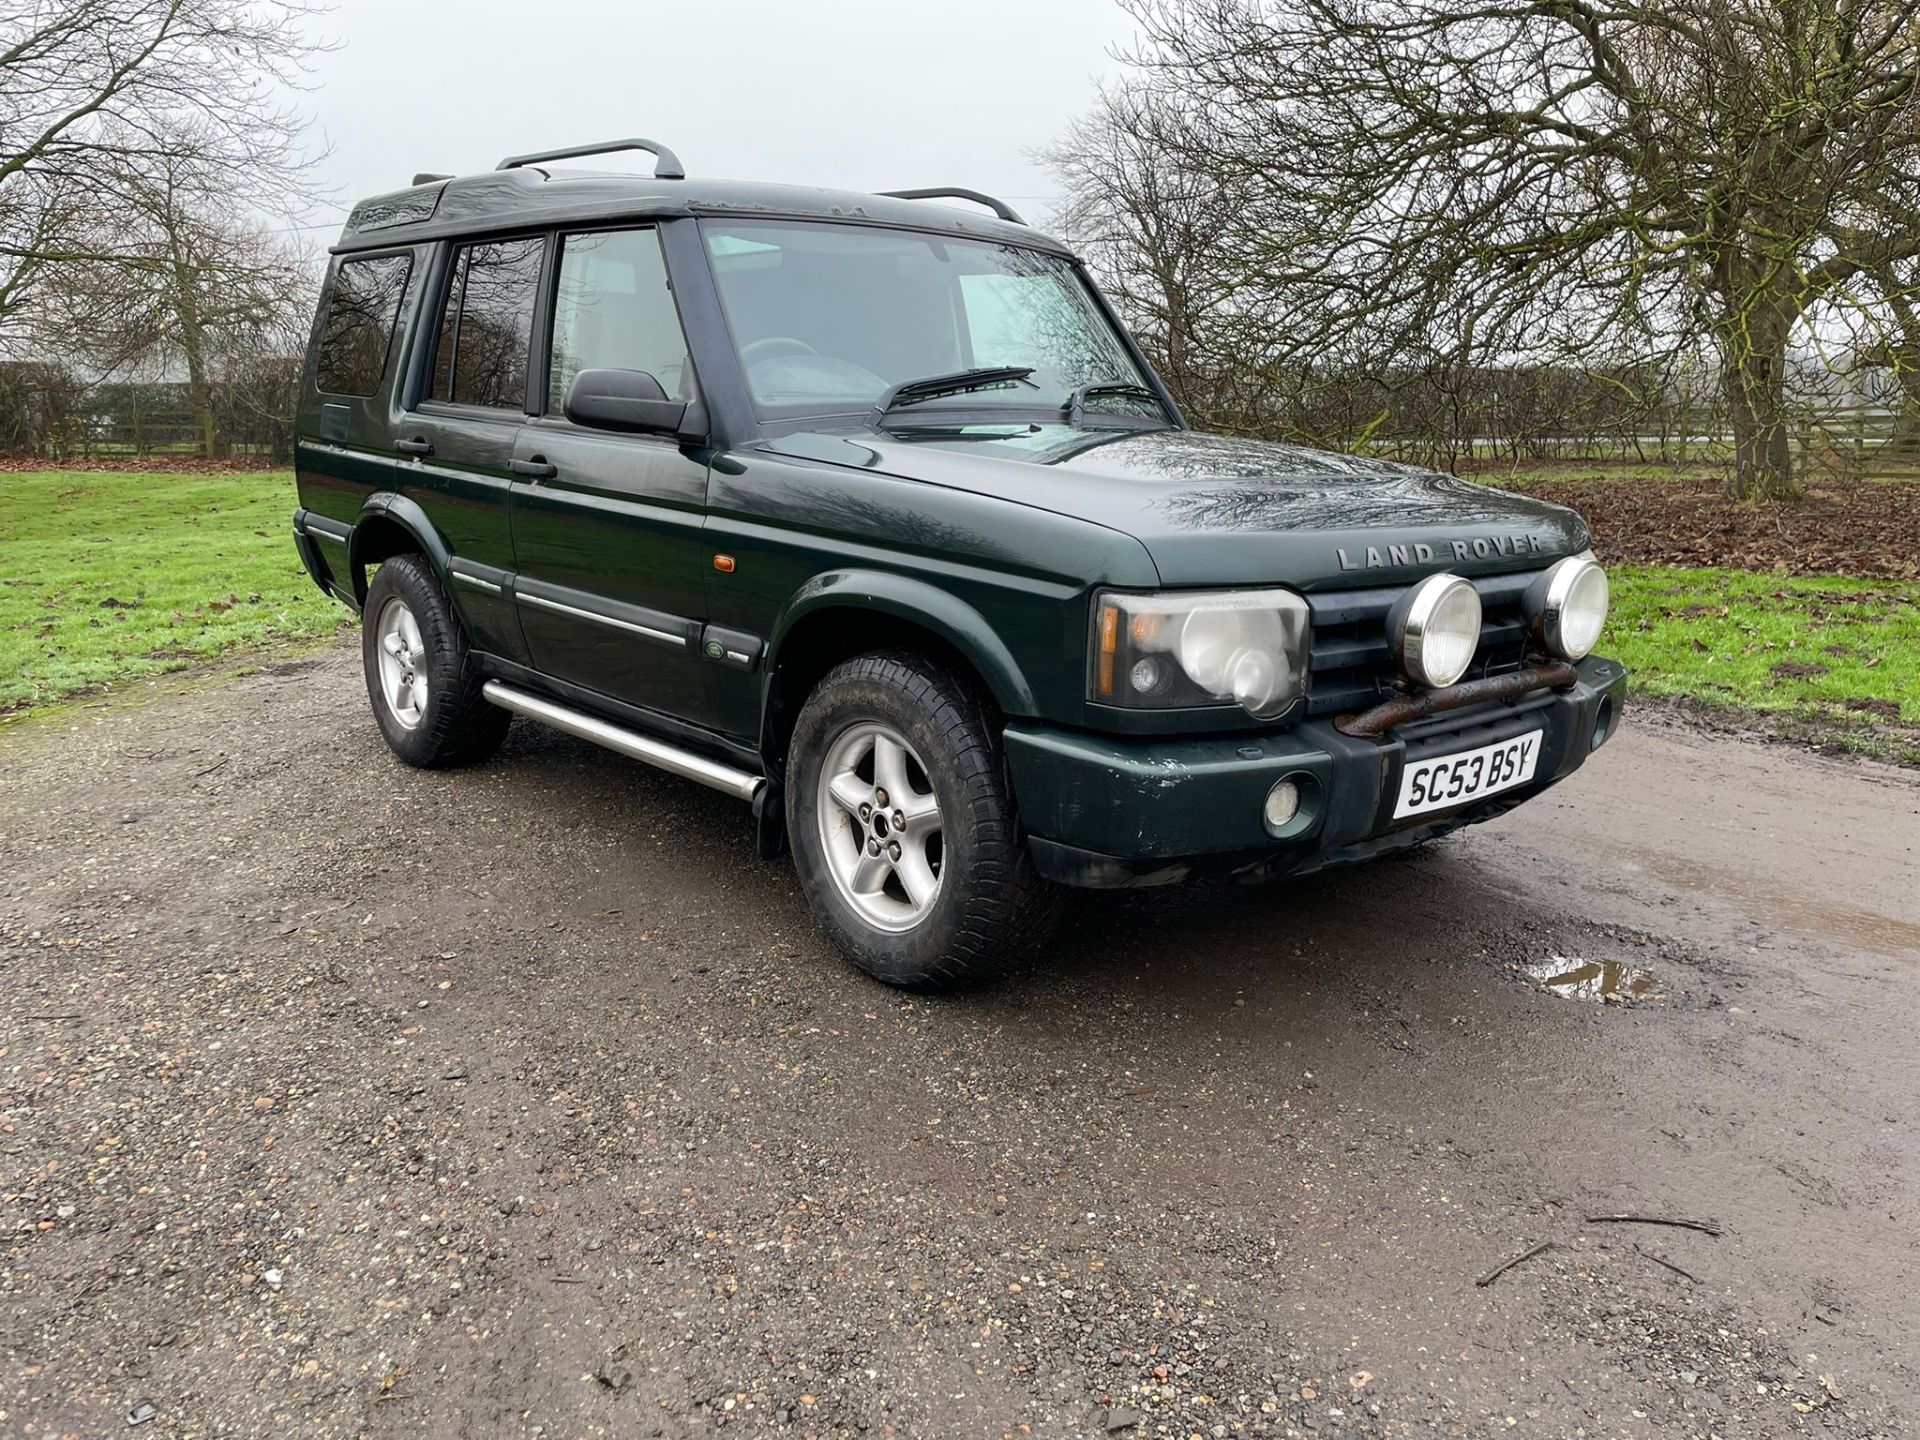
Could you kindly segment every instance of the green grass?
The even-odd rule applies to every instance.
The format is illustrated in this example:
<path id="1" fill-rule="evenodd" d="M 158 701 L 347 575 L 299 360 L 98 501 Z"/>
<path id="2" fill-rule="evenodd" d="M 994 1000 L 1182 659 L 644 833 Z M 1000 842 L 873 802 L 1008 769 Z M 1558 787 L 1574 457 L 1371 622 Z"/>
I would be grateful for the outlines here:
<path id="1" fill-rule="evenodd" d="M 289 523 L 296 499 L 286 473 L 205 476 L 60 473 L 0 475 L 0 712 L 15 711 L 159 673 L 180 670 L 232 650 L 326 637 L 350 622 L 345 610 L 313 588 L 293 548 Z M 1920 583 L 1791 577 L 1741 571 L 1613 566 L 1614 611 L 1602 649 L 1629 664 L 1640 694 L 1694 700 L 1781 722 L 1794 733 L 1818 733 L 1853 747 L 1920 762 Z"/>
<path id="2" fill-rule="evenodd" d="M 0 475 L 0 712 L 36 706 L 144 676 L 179 670 L 227 651 L 327 636 L 347 622 L 347 612 L 313 586 L 294 549 L 290 524 L 296 501 L 290 473 L 197 475 L 52 472 Z"/>
<path id="3" fill-rule="evenodd" d="M 1838 577 L 1798 578 L 1731 570 L 1612 566 L 1613 612 L 1601 650 L 1629 665 L 1639 693 L 1703 701 L 1785 724 L 1790 733 L 1823 735 L 1849 747 L 1920 761 L 1920 583 Z"/>

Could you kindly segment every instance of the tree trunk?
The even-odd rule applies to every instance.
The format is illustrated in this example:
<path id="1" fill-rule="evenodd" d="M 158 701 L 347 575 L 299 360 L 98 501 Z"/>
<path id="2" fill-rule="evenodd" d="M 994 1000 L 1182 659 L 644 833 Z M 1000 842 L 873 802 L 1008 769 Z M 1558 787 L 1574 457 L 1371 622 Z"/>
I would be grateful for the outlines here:
<path id="1" fill-rule="evenodd" d="M 1193 372 L 1195 350 L 1190 307 L 1187 300 L 1186 288 L 1174 263 L 1155 265 L 1153 278 L 1165 316 L 1165 356 L 1166 372 L 1162 377 L 1177 404 L 1185 411 L 1197 401 Z"/>
<path id="2" fill-rule="evenodd" d="M 1790 322 L 1784 310 L 1759 308 L 1744 323 L 1726 326 L 1721 335 L 1722 377 L 1734 436 L 1735 462 L 1729 488 L 1735 500 L 1784 501 L 1801 498 L 1793 473 L 1785 389 L 1787 340 Z"/>
<path id="3" fill-rule="evenodd" d="M 202 458 L 211 461 L 217 459 L 218 437 L 205 349 L 205 338 L 195 288 L 195 273 L 176 248 L 173 259 L 174 279 L 173 307 L 179 331 L 179 339 L 188 370 L 188 401 Z"/>
<path id="4" fill-rule="evenodd" d="M 1892 425 L 1888 448 L 1894 454 L 1904 457 L 1920 456 L 1920 334 L 1888 348 L 1886 359 L 1891 364 L 1898 387 L 1898 394 L 1893 403 Z"/>
<path id="5" fill-rule="evenodd" d="M 189 332 L 183 338 L 188 370 L 188 399 L 201 456 L 208 461 L 216 459 L 216 427 L 209 380 L 206 369 L 205 358 L 197 334 Z"/>
<path id="6" fill-rule="evenodd" d="M 1913 297 L 1889 268 L 1876 271 L 1876 279 L 1895 321 L 1895 334 L 1871 361 L 1889 368 L 1898 388 L 1889 447 L 1892 452 L 1906 458 L 1920 453 L 1920 311 L 1916 311 Z"/>

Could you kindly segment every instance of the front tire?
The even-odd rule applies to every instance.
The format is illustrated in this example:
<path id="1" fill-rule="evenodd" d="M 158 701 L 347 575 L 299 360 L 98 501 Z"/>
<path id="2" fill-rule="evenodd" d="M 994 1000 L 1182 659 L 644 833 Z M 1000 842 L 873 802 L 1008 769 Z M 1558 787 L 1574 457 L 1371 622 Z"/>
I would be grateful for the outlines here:
<path id="1" fill-rule="evenodd" d="M 1046 938 L 1057 910 L 1056 892 L 1037 875 L 1022 840 L 1005 768 L 985 702 L 967 679 L 919 655 L 889 652 L 858 657 L 832 669 L 805 701 L 791 738 L 786 791 L 788 828 L 798 872 L 809 902 L 834 943 L 857 967 L 886 984 L 928 992 L 974 987 L 998 977 Z"/>
<path id="2" fill-rule="evenodd" d="M 499 748 L 511 721 L 510 713 L 487 702 L 481 692 L 485 680 L 471 659 L 465 633 L 432 569 L 421 555 L 407 553 L 382 562 L 369 588 L 363 614 L 363 666 L 371 707 L 389 748 L 406 763 L 423 768 L 443 768 L 482 760 Z"/>

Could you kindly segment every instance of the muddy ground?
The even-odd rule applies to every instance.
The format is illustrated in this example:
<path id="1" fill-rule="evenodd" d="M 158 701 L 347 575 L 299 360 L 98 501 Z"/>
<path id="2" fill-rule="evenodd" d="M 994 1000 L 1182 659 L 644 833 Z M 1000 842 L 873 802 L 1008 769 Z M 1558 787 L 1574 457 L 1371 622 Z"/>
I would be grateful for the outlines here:
<path id="1" fill-rule="evenodd" d="M 80 710 L 0 736 L 0 1426 L 3 1436 L 676 1436 L 726 1431 L 957 1437 L 1132 1435 L 1896 1436 L 1920 1432 L 1920 1043 L 1920 777 L 1641 723 L 1553 796 L 1415 857 L 1282 887 L 1083 898 L 1040 968 L 981 997 L 933 1001 L 887 993 L 842 966 L 815 932 L 788 867 L 755 861 L 744 806 L 523 724 L 497 761 L 454 775 L 407 771 L 381 748 L 347 648 L 226 684 Z M 1652 986 L 1615 1004 L 1555 992 L 1536 975 L 1635 986 Z M 1700 1221 L 1708 1231 L 1590 1216 Z"/>

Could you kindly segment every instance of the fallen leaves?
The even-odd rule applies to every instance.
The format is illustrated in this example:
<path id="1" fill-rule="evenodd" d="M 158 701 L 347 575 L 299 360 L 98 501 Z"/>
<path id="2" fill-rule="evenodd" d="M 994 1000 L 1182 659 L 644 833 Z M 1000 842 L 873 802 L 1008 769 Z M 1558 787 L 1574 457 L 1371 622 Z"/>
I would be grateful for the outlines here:
<path id="1" fill-rule="evenodd" d="M 1575 509 L 1589 522 L 1602 561 L 1783 571 L 1797 575 L 1836 574 L 1911 579 L 1920 577 L 1920 483 L 1842 482 L 1813 486 L 1802 502 L 1778 505 L 1742 505 L 1731 502 L 1712 481 L 1608 479 L 1593 481 L 1545 481 L 1527 486 L 1527 494 Z M 1497 475 L 1482 477 L 1497 486 Z"/>

